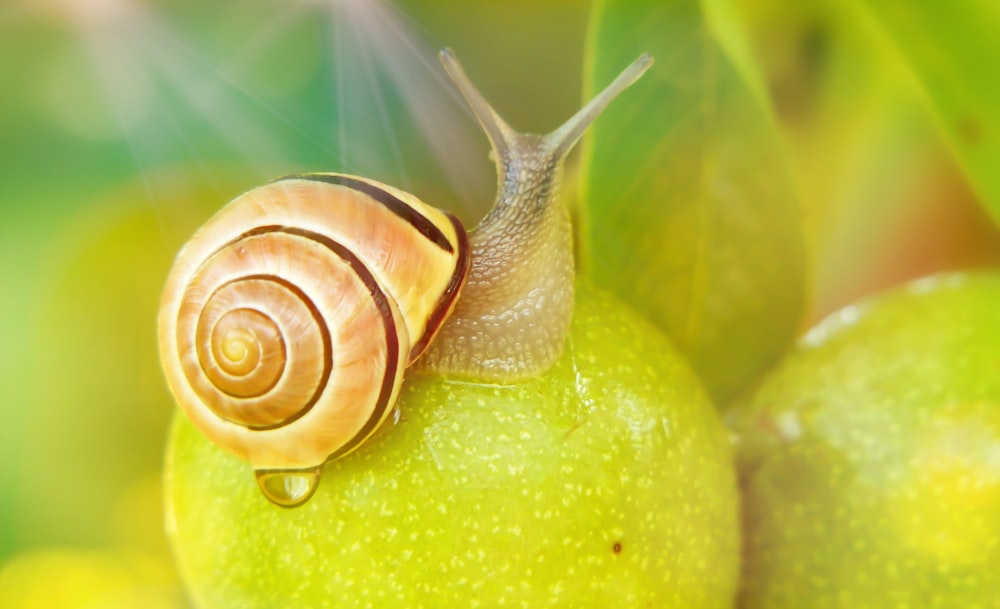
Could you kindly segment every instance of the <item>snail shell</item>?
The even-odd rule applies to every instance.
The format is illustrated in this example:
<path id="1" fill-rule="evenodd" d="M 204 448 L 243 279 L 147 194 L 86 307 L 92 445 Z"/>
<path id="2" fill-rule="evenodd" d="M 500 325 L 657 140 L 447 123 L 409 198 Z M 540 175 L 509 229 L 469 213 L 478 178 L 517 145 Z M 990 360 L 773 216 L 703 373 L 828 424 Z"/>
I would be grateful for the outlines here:
<path id="1" fill-rule="evenodd" d="M 453 216 L 424 204 L 411 195 L 371 180 L 336 174 L 309 174 L 282 178 L 238 197 L 204 225 L 182 250 L 169 277 L 161 309 L 161 356 L 178 402 L 203 433 L 262 470 L 297 469 L 345 454 L 363 442 L 389 414 L 401 382 L 403 369 L 423 351 L 452 308 L 469 268 L 469 246 L 465 230 Z"/>
<path id="2" fill-rule="evenodd" d="M 561 353 L 571 318 L 574 277 L 570 215 L 558 196 L 563 160 L 586 128 L 608 103 L 647 69 L 652 59 L 644 55 L 563 126 L 544 137 L 512 131 L 480 95 L 448 49 L 441 59 L 491 141 L 501 186 L 493 209 L 469 236 L 454 216 L 425 204 L 412 195 L 369 179 L 333 173 L 286 176 L 239 196 L 210 219 L 181 250 L 166 282 L 159 318 L 160 355 L 168 383 L 185 414 L 211 440 L 251 463 L 263 493 L 279 506 L 290 507 L 304 503 L 316 488 L 322 463 L 350 453 L 371 436 L 392 410 L 406 368 L 427 350 L 421 366 L 441 373 L 487 381 L 506 382 L 535 375 L 550 367 Z"/>

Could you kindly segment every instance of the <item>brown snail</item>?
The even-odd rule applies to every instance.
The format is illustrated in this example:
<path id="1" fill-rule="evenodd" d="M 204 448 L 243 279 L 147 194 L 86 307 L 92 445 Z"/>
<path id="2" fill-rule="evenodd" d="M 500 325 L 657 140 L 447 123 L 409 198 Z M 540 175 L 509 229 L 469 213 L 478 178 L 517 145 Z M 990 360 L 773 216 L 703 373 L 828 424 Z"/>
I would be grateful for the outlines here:
<path id="1" fill-rule="evenodd" d="M 517 133 L 503 121 L 470 82 L 450 49 L 441 52 L 442 63 L 489 137 L 497 166 L 499 190 L 494 207 L 469 235 L 454 217 L 394 188 L 369 179 L 332 173 L 285 176 L 237 197 L 200 228 L 179 253 L 165 286 L 159 317 L 160 355 L 169 386 L 184 412 L 209 439 L 251 463 L 263 493 L 279 506 L 290 507 L 304 503 L 316 489 L 322 464 L 353 451 L 389 417 L 407 366 L 484 381 L 507 382 L 543 373 L 560 355 L 572 315 L 574 271 L 569 211 L 558 199 L 563 160 L 589 125 L 614 97 L 636 80 L 653 62 L 644 54 L 560 128 L 545 136 Z"/>

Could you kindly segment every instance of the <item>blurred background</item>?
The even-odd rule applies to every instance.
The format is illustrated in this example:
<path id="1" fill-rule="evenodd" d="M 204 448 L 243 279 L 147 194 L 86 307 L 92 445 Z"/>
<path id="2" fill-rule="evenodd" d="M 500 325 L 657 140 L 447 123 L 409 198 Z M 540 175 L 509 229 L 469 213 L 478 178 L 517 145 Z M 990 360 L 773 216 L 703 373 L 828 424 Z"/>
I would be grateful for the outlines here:
<path id="1" fill-rule="evenodd" d="M 284 173 L 333 169 L 368 176 L 400 187 L 475 224 L 492 200 L 496 181 L 485 140 L 444 79 L 435 55 L 444 45 L 454 48 L 472 78 L 515 128 L 547 132 L 576 110 L 583 95 L 591 6 L 577 0 L 488 3 L 361 0 L 7 0 L 0 7 L 0 281 L 0 607 L 188 607 L 163 531 L 159 479 L 166 433 L 174 408 L 161 376 L 156 351 L 155 320 L 162 281 L 176 251 L 198 225 L 233 196 Z M 857 298 L 907 279 L 939 271 L 1000 266 L 1000 235 L 983 204 L 985 197 L 925 81 L 893 37 L 892 14 L 867 12 L 863 2 L 761 0 L 741 2 L 704 1 L 717 34 L 767 103 L 795 179 L 809 261 L 803 327 Z M 943 35 L 910 41 L 947 65 L 952 46 L 976 37 L 942 20 Z M 997 124 L 973 115 L 959 127 L 960 138 L 995 142 Z M 964 5 L 985 32 L 1000 25 L 1000 11 L 991 0 Z M 958 83 L 972 74 L 992 81 L 991 95 L 997 95 L 996 49 L 988 46 L 977 73 L 951 75 Z"/>

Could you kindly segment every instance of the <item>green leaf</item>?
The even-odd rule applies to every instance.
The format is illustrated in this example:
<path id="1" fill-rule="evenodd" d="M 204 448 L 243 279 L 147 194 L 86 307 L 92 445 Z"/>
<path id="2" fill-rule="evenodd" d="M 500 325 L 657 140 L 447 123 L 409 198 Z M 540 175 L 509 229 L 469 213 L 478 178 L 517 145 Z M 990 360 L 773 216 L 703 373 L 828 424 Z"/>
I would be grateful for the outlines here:
<path id="1" fill-rule="evenodd" d="M 992 1 L 970 0 L 943 3 L 894 0 L 865 0 L 861 3 L 898 51 L 921 85 L 950 146 L 970 182 L 995 219 L 1000 222 L 1000 172 L 996 168 L 1000 157 L 1000 80 L 995 73 L 1000 61 L 1000 4 Z"/>
<path id="2" fill-rule="evenodd" d="M 700 0 L 706 23 L 712 34 L 748 88 L 763 103 L 768 103 L 769 95 L 761 64 L 756 60 L 751 49 L 742 15 L 739 10 L 743 5 L 735 6 L 733 0 Z"/>
<path id="3" fill-rule="evenodd" d="M 792 4 L 785 0 L 762 0 L 750 3 L 733 0 L 702 0 L 704 5 L 713 4 L 735 25 L 738 38 L 744 38 L 772 99 L 804 209 L 812 286 L 809 321 L 817 320 L 877 288 L 970 259 L 955 251 L 928 254 L 927 239 L 975 248 L 973 234 L 949 238 L 949 227 L 969 203 L 951 175 L 953 166 L 910 74 L 877 27 L 860 17 L 858 7 L 834 0 Z M 950 222 L 922 220 L 936 216 Z"/>
<path id="4" fill-rule="evenodd" d="M 756 378 L 793 341 L 803 312 L 806 272 L 803 217 L 771 115 L 762 97 L 744 80 L 712 36 L 697 2 L 677 0 L 648 4 L 598 1 L 593 17 L 585 79 L 588 98 L 642 51 L 650 51 L 657 61 L 651 70 L 595 123 L 584 155 L 581 192 L 582 265 L 595 282 L 616 292 L 669 334 L 690 360 L 717 401 L 724 402 Z"/>

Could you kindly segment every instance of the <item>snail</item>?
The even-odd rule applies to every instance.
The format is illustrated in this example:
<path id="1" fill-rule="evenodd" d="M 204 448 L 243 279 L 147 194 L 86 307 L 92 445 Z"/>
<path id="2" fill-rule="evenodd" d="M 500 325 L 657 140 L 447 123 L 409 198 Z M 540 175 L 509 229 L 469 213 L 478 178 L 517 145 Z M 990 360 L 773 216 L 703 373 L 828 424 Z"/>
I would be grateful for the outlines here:
<path id="1" fill-rule="evenodd" d="M 208 439 L 251 463 L 263 495 L 282 508 L 306 502 L 316 489 L 323 464 L 354 451 L 390 417 L 407 367 L 485 382 L 507 383 L 540 374 L 560 356 L 572 316 L 574 276 L 571 217 L 558 195 L 565 157 L 597 115 L 652 64 L 650 55 L 642 55 L 565 124 L 545 136 L 517 133 L 497 114 L 470 81 L 452 52 L 445 48 L 439 58 L 490 140 L 500 182 L 494 208 L 468 233 L 453 215 L 425 204 L 412 195 L 371 179 L 335 173 L 310 173 L 283 177 L 238 196 L 202 226 L 180 251 L 166 281 L 159 316 L 160 355 L 167 382 L 182 410 Z"/>

